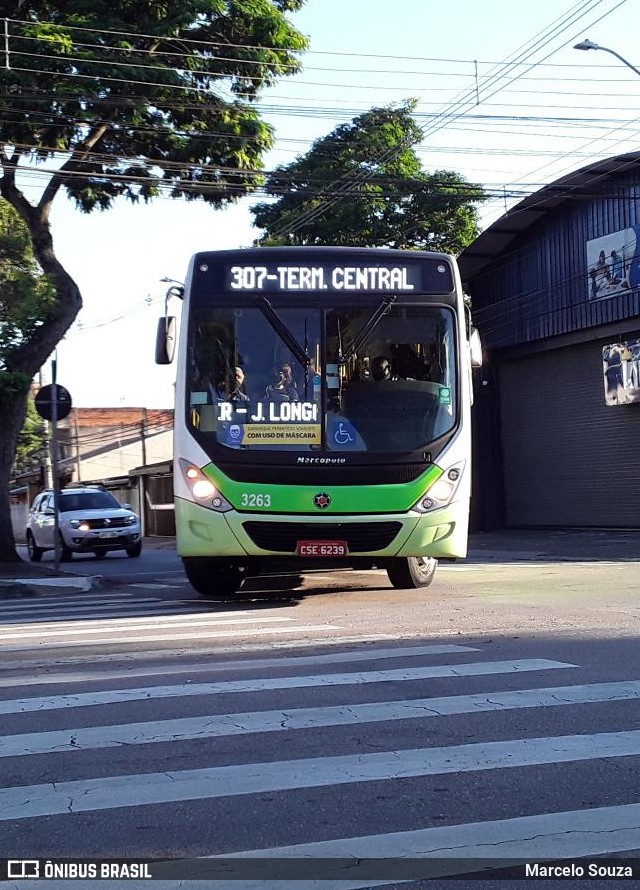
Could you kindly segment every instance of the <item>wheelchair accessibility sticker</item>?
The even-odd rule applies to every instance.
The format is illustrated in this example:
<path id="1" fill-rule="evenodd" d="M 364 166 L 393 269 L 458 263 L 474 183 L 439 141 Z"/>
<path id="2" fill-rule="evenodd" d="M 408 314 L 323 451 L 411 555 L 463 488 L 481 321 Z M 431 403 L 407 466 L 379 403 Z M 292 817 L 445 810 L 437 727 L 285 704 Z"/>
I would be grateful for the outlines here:
<path id="1" fill-rule="evenodd" d="M 364 446 L 362 440 L 353 424 L 344 418 L 335 418 L 330 421 L 328 433 L 328 444 L 330 448 L 337 450 L 363 450 Z"/>

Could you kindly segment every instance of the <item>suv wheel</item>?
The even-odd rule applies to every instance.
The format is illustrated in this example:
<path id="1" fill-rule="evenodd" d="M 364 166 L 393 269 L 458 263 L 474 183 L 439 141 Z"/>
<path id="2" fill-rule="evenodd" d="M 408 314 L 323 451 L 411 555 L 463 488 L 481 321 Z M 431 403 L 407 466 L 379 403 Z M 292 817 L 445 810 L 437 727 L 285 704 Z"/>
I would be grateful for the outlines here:
<path id="1" fill-rule="evenodd" d="M 140 540 L 132 545 L 126 548 L 126 552 L 128 557 L 132 558 L 136 558 L 140 556 L 142 549 L 142 544 Z"/>
<path id="2" fill-rule="evenodd" d="M 36 546 L 32 532 L 28 531 L 27 534 L 27 548 L 30 561 L 35 562 L 40 562 L 45 549 Z"/>
<path id="3" fill-rule="evenodd" d="M 58 537 L 60 552 L 60 561 L 67 562 L 71 560 L 73 555 L 72 551 L 65 543 L 63 538 L 61 534 L 59 534 Z"/>

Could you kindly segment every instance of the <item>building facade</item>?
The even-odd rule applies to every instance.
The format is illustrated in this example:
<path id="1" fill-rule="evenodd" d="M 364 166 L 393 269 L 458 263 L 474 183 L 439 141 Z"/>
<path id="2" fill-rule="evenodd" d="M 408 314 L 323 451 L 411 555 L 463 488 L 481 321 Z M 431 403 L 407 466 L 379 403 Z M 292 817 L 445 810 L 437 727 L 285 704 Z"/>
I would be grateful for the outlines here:
<path id="1" fill-rule="evenodd" d="M 114 493 L 121 503 L 126 503 L 141 516 L 144 535 L 175 535 L 171 465 L 173 449 L 173 409 L 119 408 L 72 408 L 68 416 L 58 424 L 58 477 L 60 485 L 81 484 L 101 485 Z M 52 483 L 53 471 L 48 450 L 45 461 L 28 472 L 23 472 L 15 479 L 10 491 L 12 523 L 16 541 L 23 542 L 29 507 L 37 493 Z"/>
<path id="2" fill-rule="evenodd" d="M 472 525 L 476 530 L 500 527 L 640 527 L 640 473 L 636 464 L 640 437 L 640 152 L 598 161 L 550 185 L 526 199 L 482 233 L 459 257 L 462 277 L 485 348 L 486 364 L 476 380 Z"/>
<path id="3" fill-rule="evenodd" d="M 69 476 L 69 481 L 98 482 L 115 477 L 126 476 L 133 467 L 170 459 L 172 455 L 173 411 L 168 409 L 151 409 L 135 407 L 111 408 L 72 408 L 67 418 L 59 423 L 60 463 Z"/>

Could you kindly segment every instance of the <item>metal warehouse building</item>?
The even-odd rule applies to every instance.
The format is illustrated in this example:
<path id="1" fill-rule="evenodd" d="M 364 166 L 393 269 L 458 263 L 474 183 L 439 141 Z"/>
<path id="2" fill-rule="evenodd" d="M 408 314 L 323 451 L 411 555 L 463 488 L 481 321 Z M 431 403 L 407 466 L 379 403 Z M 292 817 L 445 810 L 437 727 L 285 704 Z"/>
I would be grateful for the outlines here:
<path id="1" fill-rule="evenodd" d="M 463 284 L 472 301 L 474 324 L 480 329 L 486 362 L 475 384 L 474 473 L 472 524 L 477 530 L 501 527 L 640 527 L 640 152 L 598 161 L 546 187 L 521 202 L 481 234 L 459 257 Z"/>

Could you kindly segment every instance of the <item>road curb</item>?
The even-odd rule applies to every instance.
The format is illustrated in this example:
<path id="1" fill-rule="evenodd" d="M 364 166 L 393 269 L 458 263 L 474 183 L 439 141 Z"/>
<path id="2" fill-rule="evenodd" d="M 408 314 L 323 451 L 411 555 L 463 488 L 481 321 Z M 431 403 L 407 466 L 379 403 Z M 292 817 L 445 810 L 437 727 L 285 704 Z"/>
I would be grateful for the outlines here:
<path id="1" fill-rule="evenodd" d="M 35 587 L 54 588 L 74 588 L 81 591 L 87 591 L 101 586 L 102 582 L 102 576 L 97 575 L 93 576 L 55 576 L 44 578 L 35 577 L 23 578 L 4 578 L 0 579 L 0 598 L 7 593 L 11 596 L 17 585 L 29 588 Z"/>

